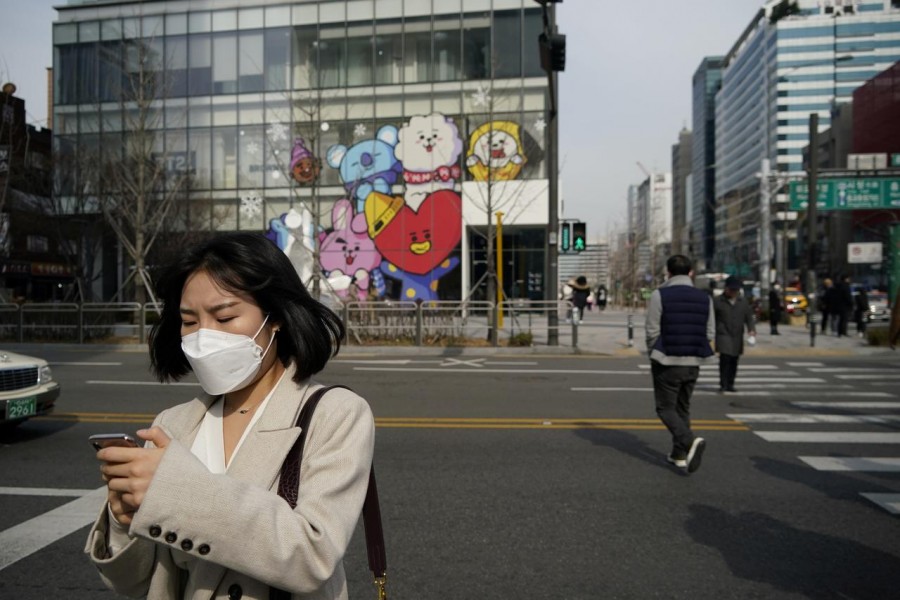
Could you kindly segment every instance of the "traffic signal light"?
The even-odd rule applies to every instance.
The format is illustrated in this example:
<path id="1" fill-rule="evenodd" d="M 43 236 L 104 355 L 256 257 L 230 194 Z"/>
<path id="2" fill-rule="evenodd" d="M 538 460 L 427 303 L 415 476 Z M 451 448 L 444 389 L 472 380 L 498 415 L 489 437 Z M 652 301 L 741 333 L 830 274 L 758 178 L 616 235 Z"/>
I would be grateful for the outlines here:
<path id="1" fill-rule="evenodd" d="M 572 224 L 572 247 L 576 252 L 580 252 L 586 250 L 586 223 L 582 222 L 577 222 Z"/>
<path id="2" fill-rule="evenodd" d="M 541 65 L 543 70 L 547 72 L 555 71 L 558 72 L 564 71 L 565 67 L 566 49 L 566 37 L 564 34 L 552 33 L 551 34 L 541 33 L 539 38 Z"/>
<path id="3" fill-rule="evenodd" d="M 561 223 L 560 242 L 560 249 L 564 252 L 568 252 L 571 248 L 571 228 L 568 222 Z"/>

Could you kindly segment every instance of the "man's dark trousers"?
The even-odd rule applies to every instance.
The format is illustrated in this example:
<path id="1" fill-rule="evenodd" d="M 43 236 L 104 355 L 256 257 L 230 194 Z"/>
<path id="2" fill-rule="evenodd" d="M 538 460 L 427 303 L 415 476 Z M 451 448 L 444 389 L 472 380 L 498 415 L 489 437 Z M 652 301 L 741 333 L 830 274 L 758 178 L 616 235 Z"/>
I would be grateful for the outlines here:
<path id="1" fill-rule="evenodd" d="M 724 390 L 733 390 L 735 382 L 739 357 L 734 355 L 720 354 L 719 360 L 720 387 Z"/>
<path id="2" fill-rule="evenodd" d="M 682 459 L 686 457 L 694 439 L 690 426 L 690 401 L 694 387 L 699 376 L 699 366 L 669 366 L 663 365 L 656 361 L 651 361 L 651 371 L 653 376 L 656 411 L 659 417 L 673 436 L 673 457 Z"/>

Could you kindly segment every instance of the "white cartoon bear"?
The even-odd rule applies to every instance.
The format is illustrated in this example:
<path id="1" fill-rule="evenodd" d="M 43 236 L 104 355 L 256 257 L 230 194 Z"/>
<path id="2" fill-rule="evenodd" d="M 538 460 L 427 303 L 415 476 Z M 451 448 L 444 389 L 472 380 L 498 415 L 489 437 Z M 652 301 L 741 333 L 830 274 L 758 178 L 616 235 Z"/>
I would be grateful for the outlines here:
<path id="1" fill-rule="evenodd" d="M 463 146 L 456 124 L 449 118 L 440 113 L 434 113 L 430 115 L 413 117 L 399 131 L 397 144 L 394 149 L 395 157 L 402 163 L 405 188 L 404 200 L 415 212 L 430 193 L 443 189 L 452 189 L 462 173 L 458 162 Z"/>

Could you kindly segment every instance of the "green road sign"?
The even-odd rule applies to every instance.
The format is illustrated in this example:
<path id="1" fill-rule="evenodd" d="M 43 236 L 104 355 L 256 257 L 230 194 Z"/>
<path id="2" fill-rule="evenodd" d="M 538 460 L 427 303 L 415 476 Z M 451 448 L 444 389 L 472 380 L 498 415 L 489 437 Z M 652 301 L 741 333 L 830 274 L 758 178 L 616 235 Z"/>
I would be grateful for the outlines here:
<path id="1" fill-rule="evenodd" d="M 890 166 L 893 167 L 900 167 L 900 153 L 895 153 L 890 155 Z"/>
<path id="2" fill-rule="evenodd" d="M 822 210 L 854 210 L 900 208 L 900 178 L 836 178 L 832 179 L 820 179 L 817 184 L 817 209 Z M 805 210 L 809 200 L 809 190 L 807 181 L 795 181 L 790 183 L 790 210 Z"/>

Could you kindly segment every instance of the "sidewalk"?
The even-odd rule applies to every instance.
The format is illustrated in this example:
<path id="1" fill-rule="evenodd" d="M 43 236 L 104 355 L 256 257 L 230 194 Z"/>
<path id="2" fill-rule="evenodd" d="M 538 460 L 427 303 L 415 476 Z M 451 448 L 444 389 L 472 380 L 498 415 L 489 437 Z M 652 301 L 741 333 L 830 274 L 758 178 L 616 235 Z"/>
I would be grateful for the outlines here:
<path id="1" fill-rule="evenodd" d="M 849 326 L 850 336 L 838 337 L 831 335 L 821 335 L 818 330 L 812 347 L 810 341 L 810 333 L 805 325 L 779 325 L 779 336 L 771 335 L 768 321 L 757 324 L 757 343 L 755 347 L 745 346 L 745 356 L 813 356 L 890 355 L 894 352 L 887 346 L 869 346 L 863 338 L 857 337 L 853 323 Z M 605 311 L 599 315 L 594 311 L 588 311 L 578 333 L 578 347 L 581 352 L 618 355 L 646 355 L 644 324 L 645 315 L 642 311 L 634 313 L 634 346 L 628 347 L 627 327 L 613 328 L 606 321 L 626 323 L 628 312 L 614 309 Z"/>

